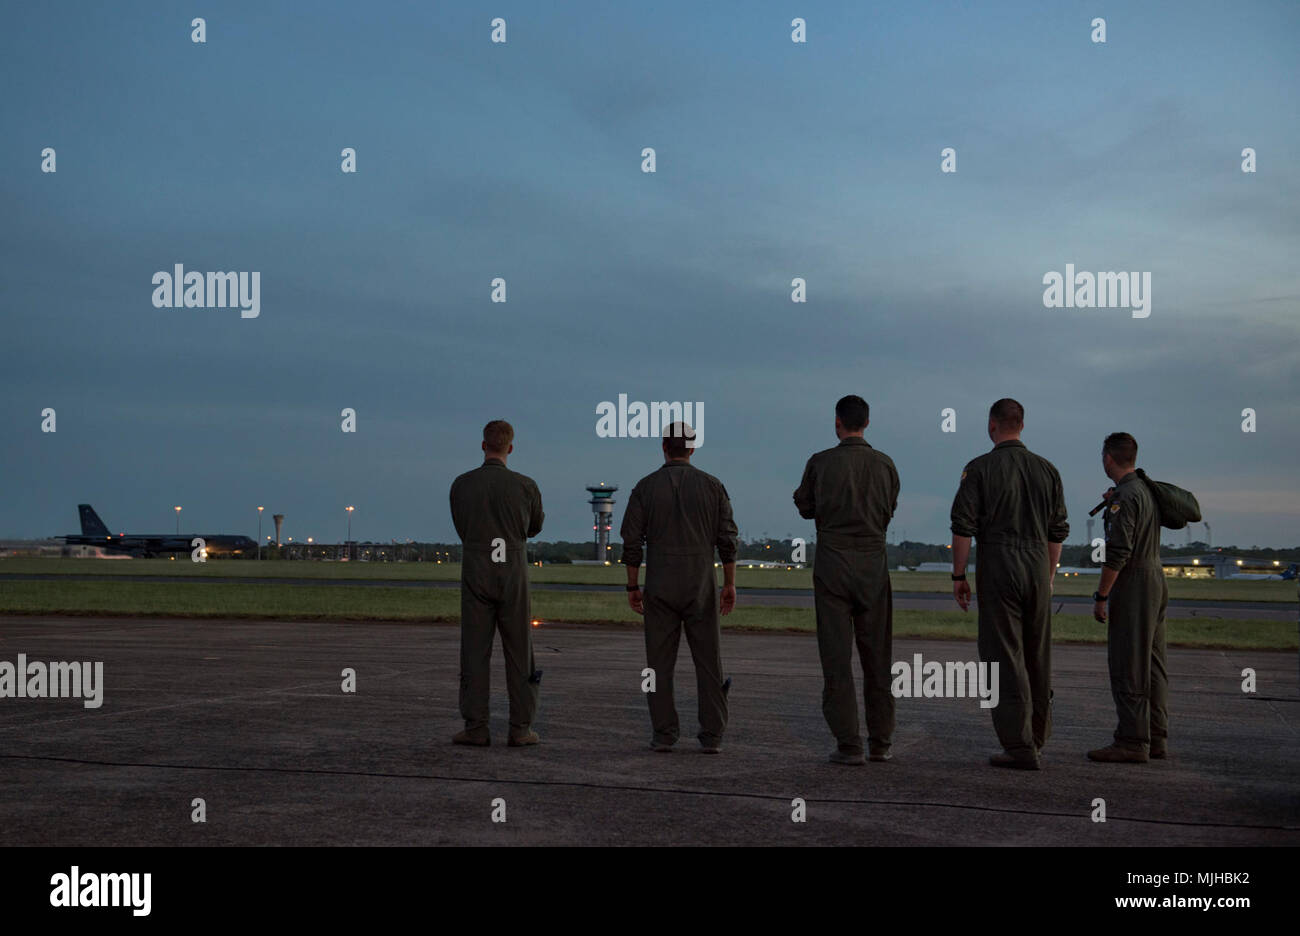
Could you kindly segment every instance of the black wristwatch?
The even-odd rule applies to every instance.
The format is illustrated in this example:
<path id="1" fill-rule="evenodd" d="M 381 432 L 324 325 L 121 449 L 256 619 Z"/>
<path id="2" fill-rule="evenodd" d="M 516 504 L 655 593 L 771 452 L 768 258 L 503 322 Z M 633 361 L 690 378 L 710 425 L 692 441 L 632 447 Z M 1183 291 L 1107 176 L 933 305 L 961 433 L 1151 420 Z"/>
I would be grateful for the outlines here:
<path id="1" fill-rule="evenodd" d="M 1095 602 L 1104 602 L 1108 601 L 1108 595 L 1102 595 L 1099 591 L 1095 591 L 1092 596 Z"/>
<path id="2" fill-rule="evenodd" d="M 625 587 L 628 592 L 639 591 L 640 589 L 640 584 L 636 585 L 629 585 Z"/>
<path id="3" fill-rule="evenodd" d="M 959 575 L 953 574 L 951 577 L 953 582 L 962 581 L 966 581 L 967 577 L 965 573 Z"/>

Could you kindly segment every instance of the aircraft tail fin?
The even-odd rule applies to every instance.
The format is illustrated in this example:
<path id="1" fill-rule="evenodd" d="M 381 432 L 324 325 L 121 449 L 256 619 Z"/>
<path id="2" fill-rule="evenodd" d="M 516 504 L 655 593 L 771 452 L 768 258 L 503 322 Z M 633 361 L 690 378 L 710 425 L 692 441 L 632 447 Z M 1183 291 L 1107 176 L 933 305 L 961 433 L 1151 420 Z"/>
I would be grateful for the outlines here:
<path id="1" fill-rule="evenodd" d="M 94 510 L 90 504 L 78 504 L 80 516 L 81 528 L 83 536 L 106 537 L 110 536 L 109 530 Z"/>

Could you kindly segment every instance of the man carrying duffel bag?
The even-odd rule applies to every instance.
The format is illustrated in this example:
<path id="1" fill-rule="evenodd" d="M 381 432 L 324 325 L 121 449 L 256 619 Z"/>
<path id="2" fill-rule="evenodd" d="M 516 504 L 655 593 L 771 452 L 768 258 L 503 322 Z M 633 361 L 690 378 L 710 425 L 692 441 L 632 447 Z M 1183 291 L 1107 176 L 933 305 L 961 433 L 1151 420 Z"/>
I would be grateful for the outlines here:
<path id="1" fill-rule="evenodd" d="M 1178 529 L 1201 519 L 1195 496 L 1180 488 L 1152 480 L 1136 467 L 1137 442 L 1132 435 L 1120 432 L 1107 436 L 1103 445 L 1103 469 L 1116 486 L 1105 494 L 1105 556 L 1098 590 L 1094 595 L 1094 619 L 1108 624 L 1108 657 L 1110 680 L 1119 719 L 1112 745 L 1087 752 L 1090 759 L 1103 762 L 1139 763 L 1168 756 L 1168 686 L 1165 619 L 1168 593 L 1160 556 L 1160 527 Z"/>

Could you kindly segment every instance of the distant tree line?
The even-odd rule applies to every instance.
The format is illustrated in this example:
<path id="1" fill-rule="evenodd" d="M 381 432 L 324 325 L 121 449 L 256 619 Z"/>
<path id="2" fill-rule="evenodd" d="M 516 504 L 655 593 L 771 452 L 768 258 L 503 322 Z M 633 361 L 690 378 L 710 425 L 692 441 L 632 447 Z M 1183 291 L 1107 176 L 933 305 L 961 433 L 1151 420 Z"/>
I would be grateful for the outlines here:
<path id="1" fill-rule="evenodd" d="M 401 543 L 359 542 L 353 548 L 358 559 L 364 556 L 371 561 L 399 561 L 460 562 L 462 554 L 461 543 L 405 542 Z M 1218 551 L 1251 559 L 1300 563 L 1300 547 L 1285 549 L 1229 546 L 1212 548 L 1204 542 L 1195 541 L 1188 545 L 1163 547 L 1162 554 L 1167 557 L 1196 556 Z M 918 566 L 923 563 L 948 562 L 952 553 L 947 543 L 933 544 L 907 540 L 886 546 L 889 568 Z M 552 542 L 530 542 L 527 547 L 529 561 L 547 564 L 561 564 L 594 560 L 594 544 L 590 542 L 556 541 Z M 792 538 L 757 538 L 740 541 L 737 558 L 785 563 L 794 562 L 795 548 Z M 281 546 L 267 545 L 262 547 L 262 559 L 313 559 L 336 558 L 338 545 L 292 543 Z M 1094 567 L 1091 545 L 1085 543 L 1067 544 L 1063 546 L 1060 562 L 1063 566 Z M 803 564 L 810 566 L 815 557 L 816 543 L 810 539 L 804 546 Z M 608 559 L 612 563 L 621 562 L 621 543 L 611 542 Z M 256 559 L 255 551 L 239 558 Z"/>

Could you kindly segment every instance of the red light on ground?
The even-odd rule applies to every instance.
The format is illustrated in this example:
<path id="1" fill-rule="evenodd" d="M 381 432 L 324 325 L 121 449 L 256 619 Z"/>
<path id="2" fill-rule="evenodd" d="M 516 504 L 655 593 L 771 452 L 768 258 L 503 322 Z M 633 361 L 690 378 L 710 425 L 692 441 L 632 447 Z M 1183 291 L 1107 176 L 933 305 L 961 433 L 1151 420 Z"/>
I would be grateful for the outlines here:
<path id="1" fill-rule="evenodd" d="M 535 618 L 532 622 L 532 626 L 535 628 L 540 627 L 541 621 L 536 619 Z"/>

